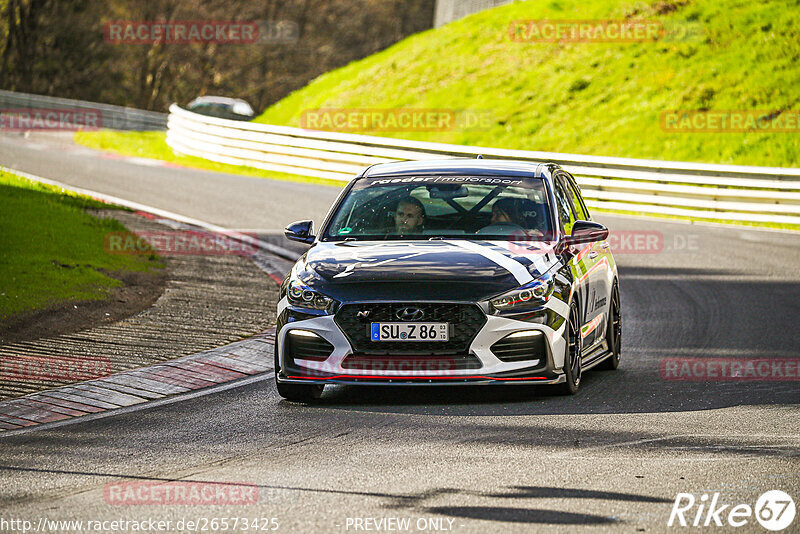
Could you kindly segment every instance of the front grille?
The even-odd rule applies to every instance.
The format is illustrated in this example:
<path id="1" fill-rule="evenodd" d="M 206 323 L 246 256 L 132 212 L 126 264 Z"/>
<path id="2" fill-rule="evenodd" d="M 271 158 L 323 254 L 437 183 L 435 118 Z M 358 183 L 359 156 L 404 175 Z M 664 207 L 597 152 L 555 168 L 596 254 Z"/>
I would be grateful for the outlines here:
<path id="1" fill-rule="evenodd" d="M 315 361 L 324 361 L 331 355 L 334 349 L 333 345 L 316 335 L 310 336 L 293 335 L 291 331 L 285 336 L 285 358 L 288 362 L 292 362 L 296 359 L 310 360 Z"/>
<path id="2" fill-rule="evenodd" d="M 498 341 L 490 347 L 491 352 L 500 360 L 506 362 L 512 362 L 534 360 L 546 360 L 546 347 L 544 335 L 540 335 L 521 337 L 513 337 L 513 334 Z"/>
<path id="3" fill-rule="evenodd" d="M 375 355 L 398 355 L 409 354 L 424 355 L 467 354 L 472 341 L 486 322 L 486 317 L 482 310 L 474 304 L 428 303 L 369 303 L 365 304 L 347 304 L 341 307 L 335 316 L 335 321 L 348 339 L 355 353 Z M 399 322 L 396 315 L 397 311 L 408 306 L 420 307 L 425 314 L 421 322 L 446 322 L 450 324 L 449 340 L 445 342 L 405 342 L 401 341 L 375 342 L 370 340 L 370 325 L 374 322 Z M 358 312 L 368 312 L 366 317 L 357 317 Z"/>
<path id="4" fill-rule="evenodd" d="M 347 356 L 342 363 L 342 368 L 376 372 L 381 371 L 398 371 L 411 374 L 422 371 L 437 371 L 444 372 L 456 370 L 477 369 L 482 367 L 481 361 L 475 356 L 471 354 L 464 354 L 449 356 L 423 356 L 417 355 L 395 356 L 380 356 L 360 354 L 353 354 Z"/>

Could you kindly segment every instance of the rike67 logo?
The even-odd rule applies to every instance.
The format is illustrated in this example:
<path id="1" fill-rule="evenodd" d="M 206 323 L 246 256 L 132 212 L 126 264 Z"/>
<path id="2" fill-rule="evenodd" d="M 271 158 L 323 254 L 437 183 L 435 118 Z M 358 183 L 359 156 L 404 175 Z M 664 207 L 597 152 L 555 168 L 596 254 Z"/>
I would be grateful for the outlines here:
<path id="1" fill-rule="evenodd" d="M 698 499 L 691 493 L 679 493 L 676 497 L 668 522 L 667 526 L 694 527 L 723 526 L 740 527 L 751 523 L 753 518 L 764 528 L 771 531 L 782 531 L 792 524 L 796 515 L 796 506 L 791 496 L 781 490 L 773 490 L 763 493 L 756 501 L 755 506 L 745 503 L 733 505 L 729 504 L 719 504 L 720 493 L 716 492 L 710 497 L 705 493 Z"/>

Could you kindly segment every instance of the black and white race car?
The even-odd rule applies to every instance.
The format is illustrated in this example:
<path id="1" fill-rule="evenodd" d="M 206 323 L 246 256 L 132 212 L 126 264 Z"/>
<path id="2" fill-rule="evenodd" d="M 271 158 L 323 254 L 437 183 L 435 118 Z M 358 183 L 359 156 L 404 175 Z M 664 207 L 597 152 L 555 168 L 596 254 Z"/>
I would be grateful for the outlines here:
<path id="1" fill-rule="evenodd" d="M 479 159 L 394 163 L 371 166 L 346 186 L 315 236 L 312 221 L 295 222 L 286 228 L 287 238 L 312 245 L 283 281 L 278 308 L 275 359 L 277 390 L 286 399 L 308 401 L 320 396 L 325 384 L 392 385 L 548 384 L 568 395 L 577 392 L 583 372 L 598 365 L 615 370 L 620 358 L 621 326 L 617 268 L 607 243 L 608 229 L 592 220 L 573 177 L 557 165 Z"/>

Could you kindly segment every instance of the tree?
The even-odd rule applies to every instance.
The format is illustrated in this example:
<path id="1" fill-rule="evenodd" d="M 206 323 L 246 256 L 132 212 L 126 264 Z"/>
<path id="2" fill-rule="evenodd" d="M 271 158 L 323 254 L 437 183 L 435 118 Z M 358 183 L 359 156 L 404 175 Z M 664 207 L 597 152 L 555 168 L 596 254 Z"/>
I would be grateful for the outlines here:
<path id="1" fill-rule="evenodd" d="M 0 87 L 10 90 L 97 101 L 164 111 L 173 102 L 185 103 L 199 95 L 210 94 L 247 98 L 259 111 L 325 72 L 378 51 L 410 34 L 432 27 L 434 0 L 208 0 L 104 0 L 0 0 Z M 293 30 L 294 40 L 269 40 L 247 44 L 204 43 L 200 44 L 171 44 L 160 42 L 137 44 L 118 44 L 104 38 L 104 28 L 110 21 L 264 21 L 268 24 L 281 24 Z"/>

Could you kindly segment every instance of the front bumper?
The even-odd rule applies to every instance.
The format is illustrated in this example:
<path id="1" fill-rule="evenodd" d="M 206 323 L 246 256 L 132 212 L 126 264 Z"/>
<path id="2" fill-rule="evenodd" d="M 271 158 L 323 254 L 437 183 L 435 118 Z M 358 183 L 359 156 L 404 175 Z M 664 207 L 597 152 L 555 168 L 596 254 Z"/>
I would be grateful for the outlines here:
<path id="1" fill-rule="evenodd" d="M 462 355 L 452 355 L 453 358 L 470 358 L 475 365 L 453 365 L 446 368 L 416 364 L 428 361 L 424 355 L 413 354 L 386 356 L 407 365 L 390 365 L 380 368 L 353 368 L 352 360 L 359 355 L 332 315 L 312 317 L 299 313 L 284 305 L 276 338 L 276 379 L 282 383 L 302 383 L 421 386 L 442 385 L 474 385 L 497 384 L 513 385 L 534 384 L 554 384 L 563 382 L 563 356 L 566 344 L 563 338 L 563 327 L 555 330 L 546 324 L 490 315 L 486 315 L 486 321 L 469 344 L 468 350 Z M 538 331 L 544 340 L 546 349 L 540 358 L 521 361 L 503 361 L 492 352 L 491 347 L 511 333 Z M 287 335 L 294 329 L 312 333 L 333 346 L 327 359 L 306 359 L 287 354 Z M 437 362 L 448 357 L 431 355 L 429 361 Z M 381 356 L 372 356 L 373 361 Z"/>

